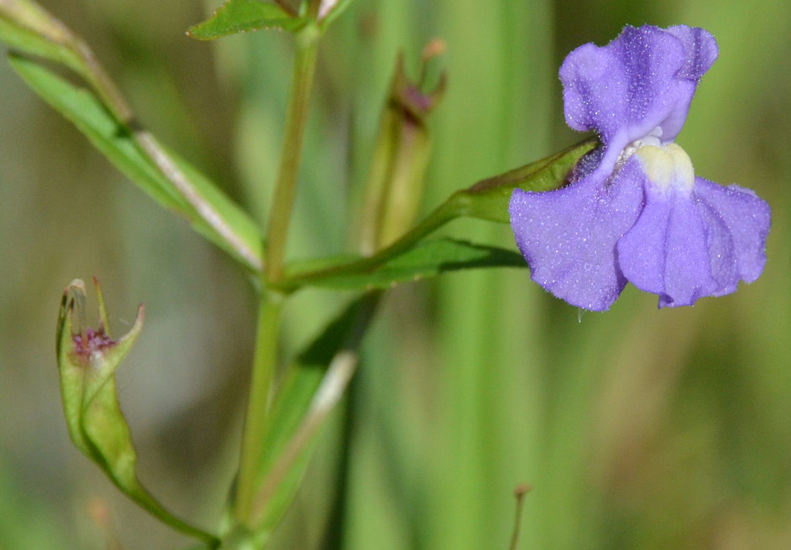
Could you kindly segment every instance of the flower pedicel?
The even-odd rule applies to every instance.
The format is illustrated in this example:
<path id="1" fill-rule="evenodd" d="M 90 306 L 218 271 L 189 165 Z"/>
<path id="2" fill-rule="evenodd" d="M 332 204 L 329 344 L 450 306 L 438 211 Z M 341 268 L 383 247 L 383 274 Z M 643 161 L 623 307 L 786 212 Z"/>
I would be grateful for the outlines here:
<path id="1" fill-rule="evenodd" d="M 673 140 L 682 128 L 698 82 L 718 56 L 716 40 L 704 29 L 679 26 L 662 29 L 652 26 L 626 27 L 615 41 L 601 48 L 589 42 L 569 53 L 559 74 L 564 88 L 565 118 L 570 127 L 582 131 L 595 130 L 603 144 L 579 162 L 565 188 L 547 192 L 514 191 L 509 205 L 511 224 L 518 246 L 530 266 L 532 278 L 545 289 L 573 305 L 590 310 L 607 310 L 629 281 L 643 291 L 659 294 L 659 307 L 690 305 L 703 296 L 720 296 L 735 291 L 740 280 L 752 282 L 761 274 L 765 261 L 765 241 L 771 224 L 768 204 L 749 190 L 733 185 L 725 187 L 696 176 L 689 157 Z"/>

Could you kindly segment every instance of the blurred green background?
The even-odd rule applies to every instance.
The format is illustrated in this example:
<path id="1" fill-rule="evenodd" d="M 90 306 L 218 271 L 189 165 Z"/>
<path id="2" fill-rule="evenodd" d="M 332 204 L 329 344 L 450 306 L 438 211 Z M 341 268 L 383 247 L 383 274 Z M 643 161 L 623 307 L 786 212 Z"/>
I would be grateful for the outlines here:
<path id="1" fill-rule="evenodd" d="M 281 549 L 507 549 L 514 518 L 513 489 L 523 481 L 534 487 L 526 497 L 519 549 L 617 548 L 791 549 L 791 199 L 785 189 L 791 179 L 791 6 L 781 1 L 729 2 L 707 0 L 642 3 L 591 1 L 359 0 L 328 32 L 322 48 L 291 244 L 291 258 L 338 252 L 344 247 L 348 198 L 364 180 L 380 110 L 396 54 L 403 48 L 413 74 L 421 47 L 434 36 L 447 41 L 448 96 L 431 118 L 435 149 L 427 180 L 426 210 L 463 185 L 526 163 L 580 140 L 564 126 L 557 69 L 566 53 L 584 42 L 607 43 L 627 24 L 702 25 L 719 41 L 720 58 L 702 81 L 679 141 L 705 178 L 752 187 L 774 210 L 765 273 L 756 283 L 722 299 L 704 299 L 693 308 L 656 311 L 656 297 L 628 289 L 608 314 L 584 314 L 544 293 L 521 269 L 460 274 L 391 291 L 365 347 L 347 422 L 341 410 L 327 428 L 302 490 L 271 547 Z M 61 413 L 54 353 L 54 329 L 61 289 L 74 277 L 101 277 L 115 332 L 125 331 L 140 300 L 148 306 L 144 333 L 119 374 L 120 399 L 139 449 L 142 481 L 176 512 L 215 529 L 234 472 L 253 336 L 254 294 L 237 266 L 124 180 L 78 132 L 31 93 L 4 63 L 0 65 L 0 549 L 105 548 L 108 529 L 127 548 L 181 548 L 191 543 L 129 504 L 69 442 Z M 87 39 L 130 99 L 144 124 L 220 182 L 224 189 L 263 220 L 276 164 L 292 58 L 288 35 L 259 32 L 208 44 L 189 40 L 183 32 L 220 3 L 189 0 L 41 0 L 44 5 Z M 350 298 L 312 290 L 298 295 L 286 310 L 285 350 L 292 353 Z M 513 248 L 508 226 L 456 221 L 446 232 Z M 346 451 L 348 476 L 338 475 Z"/>

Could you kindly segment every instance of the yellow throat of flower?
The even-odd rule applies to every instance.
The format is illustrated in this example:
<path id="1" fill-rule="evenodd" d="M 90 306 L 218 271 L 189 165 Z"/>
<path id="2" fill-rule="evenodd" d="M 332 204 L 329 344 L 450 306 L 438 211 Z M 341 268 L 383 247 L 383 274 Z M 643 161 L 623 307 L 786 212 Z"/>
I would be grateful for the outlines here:
<path id="1" fill-rule="evenodd" d="M 694 169 L 690 158 L 682 148 L 673 142 L 665 145 L 644 145 L 638 148 L 635 153 L 642 163 L 645 173 L 649 180 L 659 191 L 666 192 L 671 189 L 691 192 L 694 184 Z"/>

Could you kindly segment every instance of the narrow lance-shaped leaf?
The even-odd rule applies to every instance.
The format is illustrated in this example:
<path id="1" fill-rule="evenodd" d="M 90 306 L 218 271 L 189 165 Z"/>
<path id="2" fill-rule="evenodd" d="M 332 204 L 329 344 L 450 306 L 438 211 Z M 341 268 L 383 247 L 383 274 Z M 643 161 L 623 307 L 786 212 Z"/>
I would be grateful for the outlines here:
<path id="1" fill-rule="evenodd" d="M 32 0 L 0 0 L 0 41 L 4 42 L 16 51 L 61 63 L 73 71 L 87 82 L 101 98 L 107 108 L 118 120 L 127 121 L 132 118 L 132 114 L 117 88 L 107 77 L 93 53 L 80 37 L 51 14 Z"/>
<path id="2" fill-rule="evenodd" d="M 324 259 L 321 265 L 323 269 L 330 270 L 333 266 L 340 268 L 336 273 L 319 278 L 310 278 L 310 274 L 317 268 L 319 260 L 312 260 L 304 265 L 292 264 L 289 273 L 292 283 L 298 282 L 303 274 L 308 276 L 302 281 L 305 285 L 343 290 L 363 290 L 386 289 L 401 283 L 412 282 L 441 275 L 450 272 L 468 269 L 502 267 L 527 267 L 521 255 L 511 250 L 459 240 L 444 238 L 424 241 L 385 262 L 368 268 L 365 259 L 360 259 L 356 262 L 350 262 L 350 256 L 341 256 L 336 259 Z"/>
<path id="3" fill-rule="evenodd" d="M 522 256 L 514 252 L 493 247 L 448 239 L 422 243 L 423 239 L 448 222 L 459 217 L 471 217 L 508 224 L 508 203 L 515 188 L 533 191 L 544 191 L 560 187 L 581 157 L 593 149 L 596 144 L 595 140 L 589 140 L 559 153 L 498 176 L 484 180 L 468 188 L 456 192 L 430 214 L 423 221 L 392 244 L 369 257 L 345 256 L 302 264 L 292 264 L 287 271 L 288 277 L 278 286 L 291 292 L 302 286 L 319 286 L 349 289 L 383 288 L 407 281 L 439 275 L 445 272 L 472 268 L 510 266 L 525 266 Z"/>
<path id="4" fill-rule="evenodd" d="M 70 437 L 78 449 L 101 467 L 115 485 L 135 502 L 168 525 L 188 535 L 200 538 L 212 545 L 218 544 L 218 538 L 181 520 L 168 511 L 145 490 L 137 478 L 136 471 L 137 454 L 132 441 L 129 427 L 121 411 L 114 376 L 116 371 L 138 337 L 143 324 L 143 306 L 139 307 L 135 323 L 128 333 L 119 339 L 113 339 L 109 333 L 106 310 L 98 281 L 94 279 L 98 299 L 100 323 L 96 329 L 88 327 L 85 318 L 85 284 L 78 279 L 70 283 L 64 291 L 56 331 L 56 348 L 63 406 Z"/>
<path id="5" fill-rule="evenodd" d="M 9 59 L 12 67 L 35 92 L 51 106 L 69 120 L 123 173 L 161 205 L 184 216 L 196 230 L 225 250 L 251 270 L 258 270 L 261 266 L 261 237 L 257 226 L 248 215 L 229 199 L 199 171 L 170 152 L 171 158 L 191 182 L 199 199 L 211 205 L 221 219 L 221 223 L 229 227 L 242 244 L 234 247 L 205 217 L 200 215 L 196 210 L 140 148 L 131 135 L 131 131 L 112 116 L 93 93 L 86 89 L 77 87 L 37 62 L 12 54 Z"/>
<path id="6" fill-rule="evenodd" d="M 79 109 L 72 113 L 63 108 L 69 102 L 59 102 L 59 93 L 48 92 L 54 78 L 44 78 L 43 81 L 26 80 L 42 97 L 68 117 L 127 175 L 162 204 L 186 216 L 198 231 L 220 246 L 249 268 L 256 271 L 262 268 L 261 241 L 256 224 L 201 173 L 162 147 L 153 136 L 134 122 L 134 115 L 120 92 L 106 74 L 91 50 L 80 37 L 32 0 L 0 0 L 0 39 L 16 50 L 62 63 L 83 78 L 93 91 L 92 106 L 71 103 Z M 35 63 L 21 59 L 12 53 L 12 65 L 21 70 L 27 66 L 36 77 L 47 76 L 45 69 L 33 70 Z M 97 137 L 87 122 L 96 122 L 100 116 L 102 127 L 112 127 L 113 133 Z M 88 121 L 80 120 L 81 108 L 94 108 Z M 118 156 L 112 146 L 127 142 Z M 64 88 L 78 89 L 63 80 Z"/>
<path id="7" fill-rule="evenodd" d="M 309 20 L 287 12 L 284 8 L 279 5 L 264 2 L 260 0 L 226 0 L 224 4 L 207 20 L 190 28 L 187 33 L 190 37 L 201 40 L 213 40 L 221 37 L 244 32 L 268 29 L 276 29 L 294 32 L 299 30 L 305 26 Z"/>
<path id="8" fill-rule="evenodd" d="M 85 78 L 90 80 L 90 72 L 83 57 L 78 52 L 79 45 L 74 35 L 64 26 L 36 3 L 29 0 L 0 0 L 0 40 L 13 48 L 64 64 Z"/>

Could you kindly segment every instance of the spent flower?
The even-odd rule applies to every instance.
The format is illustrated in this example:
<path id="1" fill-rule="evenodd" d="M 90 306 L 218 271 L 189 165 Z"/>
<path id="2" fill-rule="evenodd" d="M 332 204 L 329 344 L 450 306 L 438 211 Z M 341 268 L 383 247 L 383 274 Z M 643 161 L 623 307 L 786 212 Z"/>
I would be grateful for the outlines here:
<path id="1" fill-rule="evenodd" d="M 769 205 L 750 190 L 733 185 L 725 187 L 695 175 L 690 157 L 673 141 L 682 128 L 698 82 L 719 55 L 713 36 L 703 29 L 678 26 L 662 29 L 648 25 L 637 28 L 628 26 L 607 47 L 585 44 L 568 54 L 559 72 L 564 89 L 565 119 L 571 128 L 581 131 L 595 130 L 602 145 L 583 158 L 573 171 L 566 186 L 550 192 L 514 191 L 510 203 L 510 217 L 515 239 L 530 268 L 532 278 L 549 292 L 573 305 L 590 310 L 607 310 L 629 282 L 642 290 L 659 295 L 659 307 L 690 305 L 703 296 L 720 296 L 735 291 L 740 280 L 751 282 L 760 277 L 765 261 L 765 243 L 771 221 Z"/>

